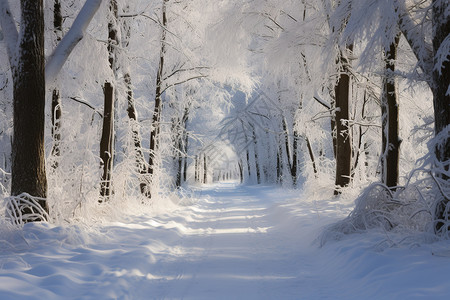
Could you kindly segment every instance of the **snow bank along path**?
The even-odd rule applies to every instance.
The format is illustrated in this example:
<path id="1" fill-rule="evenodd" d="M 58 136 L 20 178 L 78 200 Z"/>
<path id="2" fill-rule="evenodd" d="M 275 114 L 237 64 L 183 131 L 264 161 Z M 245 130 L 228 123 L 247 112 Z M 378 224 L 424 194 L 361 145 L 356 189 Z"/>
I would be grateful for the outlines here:
<path id="1" fill-rule="evenodd" d="M 431 246 L 408 248 L 382 247 L 387 235 L 374 233 L 350 236 L 321 248 L 313 244 L 322 226 L 345 216 L 349 210 L 330 200 L 318 202 L 288 201 L 300 193 L 267 187 L 244 187 L 224 183 L 199 190 L 199 200 L 168 215 L 148 216 L 129 216 L 126 221 L 101 225 L 101 234 L 86 238 L 80 227 L 56 227 L 46 224 L 27 224 L 23 231 L 4 231 L 0 237 L 0 299 L 391 299 L 446 299 L 450 292 L 450 285 L 446 279 L 450 270 L 450 258 L 432 255 Z M 444 242 L 438 245 L 442 255 L 450 245 Z"/>

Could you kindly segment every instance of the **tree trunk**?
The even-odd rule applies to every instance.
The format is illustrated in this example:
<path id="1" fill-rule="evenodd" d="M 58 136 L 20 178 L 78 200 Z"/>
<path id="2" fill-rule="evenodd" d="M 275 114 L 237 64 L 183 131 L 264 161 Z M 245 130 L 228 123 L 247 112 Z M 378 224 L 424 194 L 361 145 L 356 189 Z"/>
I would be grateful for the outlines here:
<path id="1" fill-rule="evenodd" d="M 318 170 L 316 164 L 313 150 L 310 142 L 307 136 L 306 138 L 305 136 L 305 140 L 306 142 L 309 155 L 312 162 L 313 169 L 315 177 L 317 178 L 318 176 Z"/>
<path id="2" fill-rule="evenodd" d="M 53 140 L 52 155 L 56 157 L 60 157 L 60 143 L 61 137 L 60 132 L 62 111 L 60 94 L 59 89 L 55 88 L 52 93 L 52 103 L 51 107 L 52 125 L 52 134 Z M 61 5 L 59 0 L 55 0 L 54 4 L 53 21 L 54 31 L 56 38 L 56 43 L 60 42 L 63 36 L 62 29 L 62 24 L 63 20 L 61 12 Z M 55 161 L 52 166 L 54 168 L 58 168 L 58 161 Z"/>
<path id="3" fill-rule="evenodd" d="M 131 129 L 132 139 L 134 144 L 134 148 L 133 150 L 135 158 L 137 170 L 139 174 L 140 178 L 140 190 L 143 195 L 145 193 L 146 185 L 145 176 L 147 173 L 147 169 L 145 160 L 144 155 L 142 151 L 141 138 L 139 134 L 139 130 L 137 118 L 137 114 L 133 94 L 130 74 L 126 73 L 124 76 L 124 81 L 127 88 L 127 111 L 128 117 L 131 123 Z"/>
<path id="4" fill-rule="evenodd" d="M 396 83 L 394 75 L 397 50 L 400 36 L 397 36 L 389 48 L 385 55 L 385 68 L 386 72 L 383 84 L 383 89 L 381 98 L 382 118 L 382 153 L 381 157 L 382 177 L 382 182 L 389 187 L 394 187 L 398 185 L 399 163 L 399 149 L 400 145 L 399 132 L 399 117 L 397 97 Z"/>
<path id="5" fill-rule="evenodd" d="M 195 156 L 194 170 L 194 174 L 195 182 L 198 182 L 199 180 L 199 168 L 198 155 Z"/>
<path id="6" fill-rule="evenodd" d="M 207 159 L 206 154 L 204 154 L 203 159 L 203 183 L 206 184 L 207 182 Z"/>
<path id="7" fill-rule="evenodd" d="M 291 175 L 292 179 L 293 187 L 296 187 L 297 183 L 298 169 L 298 142 L 299 136 L 297 130 L 294 129 L 293 136 L 294 134 L 293 141 L 292 156 Z"/>
<path id="8" fill-rule="evenodd" d="M 446 60 L 443 64 L 442 68 L 433 68 L 432 79 L 432 86 L 435 122 L 435 135 L 441 139 L 437 143 L 435 151 L 436 157 L 439 165 L 437 171 L 440 178 L 448 184 L 450 181 L 449 171 L 450 149 L 450 137 L 449 133 L 450 115 L 450 61 Z M 433 12 L 433 44 L 434 64 L 437 65 L 437 53 L 443 42 L 450 34 L 450 16 L 445 13 L 448 5 L 446 1 L 432 0 Z M 435 232 L 440 232 L 445 222 L 448 226 L 449 218 L 449 200 L 446 195 L 442 195 L 442 200 L 436 205 L 435 216 L 436 223 L 435 228 Z"/>
<path id="9" fill-rule="evenodd" d="M 114 136 L 115 116 L 114 112 L 115 102 L 115 98 L 114 85 L 109 82 L 105 82 L 104 89 L 104 112 L 102 134 L 100 144 L 100 156 L 102 160 L 103 170 L 101 181 L 101 187 L 100 191 L 101 199 L 98 199 L 100 203 L 108 200 L 112 193 L 112 173 L 114 158 Z M 118 45 L 117 24 L 118 13 L 117 2 L 116 0 L 109 0 L 109 9 L 111 16 L 108 22 L 108 43 L 107 47 L 108 51 L 108 61 L 115 78 L 117 78 L 117 53 L 116 49 Z"/>
<path id="10" fill-rule="evenodd" d="M 174 137 L 175 156 L 177 172 L 176 170 L 176 177 L 175 184 L 177 188 L 181 186 L 182 175 L 183 157 L 182 153 L 183 149 L 183 134 L 179 131 L 181 131 L 181 124 L 179 119 L 174 117 L 173 122 L 173 126 L 172 133 Z"/>
<path id="11" fill-rule="evenodd" d="M 280 142 L 279 142 L 277 154 L 277 183 L 282 184 L 283 167 L 283 163 L 282 156 L 283 155 L 282 151 L 282 147 Z"/>
<path id="12" fill-rule="evenodd" d="M 243 165 L 242 165 L 243 163 L 241 159 L 240 159 L 238 164 L 239 172 L 240 179 L 240 183 L 243 183 L 243 177 L 244 179 L 243 175 L 244 177 L 243 172 Z"/>
<path id="13" fill-rule="evenodd" d="M 189 137 L 186 131 L 185 134 L 184 139 L 185 137 L 184 146 L 184 152 L 185 154 L 183 158 L 183 182 L 186 182 L 187 178 L 187 167 L 188 151 L 188 147 Z"/>
<path id="14" fill-rule="evenodd" d="M 438 69 L 434 68 L 432 76 L 433 87 L 432 85 L 435 122 L 435 134 L 439 135 L 443 130 L 447 130 L 450 123 L 450 92 L 449 88 L 450 82 L 450 62 L 447 55 L 447 59 L 443 64 L 442 68 Z M 447 6 L 446 1 L 433 0 L 433 25 L 434 29 L 433 42 L 434 56 L 436 65 L 437 54 L 438 50 L 446 37 L 448 37 L 450 33 L 450 16 L 446 12 Z M 447 133 L 442 142 L 441 147 L 436 148 L 436 155 L 438 160 L 443 163 L 450 159 L 450 139 Z"/>
<path id="15" fill-rule="evenodd" d="M 113 139 L 114 135 L 114 93 L 112 83 L 106 82 L 104 86 L 104 108 L 103 121 L 102 134 L 100 144 L 100 157 L 102 161 L 103 165 L 103 171 L 101 181 L 101 185 L 100 194 L 102 198 L 98 200 L 100 203 L 107 200 L 112 193 L 111 183 L 113 162 L 113 148 L 114 143 Z"/>
<path id="16" fill-rule="evenodd" d="M 169 0 L 162 0 L 162 27 L 161 40 L 160 57 L 159 64 L 156 81 L 155 100 L 150 137 L 150 150 L 148 172 L 151 178 L 154 174 L 155 166 L 155 157 L 157 149 L 158 138 L 160 130 L 160 124 L 162 112 L 162 83 L 162 78 L 164 67 L 164 63 L 166 48 L 166 28 L 167 24 L 166 9 L 166 4 Z M 146 196 L 151 198 L 151 192 L 148 186 Z"/>
<path id="17" fill-rule="evenodd" d="M 183 128 L 181 144 L 182 144 L 180 148 L 182 155 L 181 160 L 182 158 L 183 170 L 182 176 L 183 182 L 185 182 L 187 177 L 187 166 L 188 146 L 188 140 L 189 138 L 187 130 L 187 126 L 189 118 L 189 108 L 187 105 L 184 110 L 183 116 L 182 119 Z M 182 167 L 180 165 L 180 171 Z"/>
<path id="18" fill-rule="evenodd" d="M 291 172 L 292 168 L 291 157 L 289 141 L 289 134 L 288 130 L 287 123 L 286 119 L 283 117 L 282 121 L 282 125 L 284 137 L 285 144 L 284 142 L 285 150 L 287 158 L 288 167 Z"/>
<path id="19" fill-rule="evenodd" d="M 17 66 L 12 66 L 13 80 L 13 114 L 14 118 L 13 125 L 12 164 L 12 176 L 11 195 L 17 196 L 25 192 L 34 197 L 47 198 L 47 183 L 45 165 L 44 142 L 45 112 L 45 85 L 44 64 L 45 60 L 44 51 L 44 27 L 43 0 L 21 0 L 21 31 L 18 52 L 16 56 Z M 17 213 L 30 214 L 34 212 L 24 203 L 20 201 Z M 23 222 L 44 221 L 44 216 L 28 219 L 24 216 Z M 46 201 L 42 199 L 37 201 L 44 211 L 48 212 L 48 206 Z"/>
<path id="20" fill-rule="evenodd" d="M 259 161 L 258 152 L 257 141 L 255 129 L 253 125 L 251 125 L 252 129 L 252 136 L 254 147 L 254 152 L 255 164 L 256 174 L 257 184 L 260 184 L 261 182 L 261 177 Z"/>
<path id="21" fill-rule="evenodd" d="M 60 132 L 62 111 L 61 106 L 61 101 L 60 94 L 58 89 L 54 89 L 52 93 L 52 103 L 51 107 L 52 111 L 52 134 L 53 140 L 52 155 L 56 157 L 60 157 L 60 143 L 61 137 Z M 55 169 L 58 165 L 58 163 L 56 160 L 53 166 Z"/>
<path id="22" fill-rule="evenodd" d="M 335 88 L 335 99 L 336 111 L 335 115 L 336 135 L 336 178 L 335 182 L 336 188 L 334 194 L 336 195 L 340 193 L 340 188 L 348 185 L 351 177 L 351 158 L 352 156 L 350 128 L 348 126 L 349 115 L 350 93 L 351 84 L 348 67 L 349 62 L 345 56 L 341 53 L 339 60 L 342 62 L 342 68 L 340 71 L 338 82 Z M 348 50 L 352 52 L 352 45 L 348 46 Z"/>

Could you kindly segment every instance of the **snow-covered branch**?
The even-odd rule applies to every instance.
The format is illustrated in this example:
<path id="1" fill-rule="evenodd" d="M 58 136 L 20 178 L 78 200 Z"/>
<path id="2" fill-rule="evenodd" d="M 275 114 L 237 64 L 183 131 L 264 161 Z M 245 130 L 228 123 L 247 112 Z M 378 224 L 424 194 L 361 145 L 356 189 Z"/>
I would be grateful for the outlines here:
<path id="1" fill-rule="evenodd" d="M 78 14 L 72 26 L 53 52 L 47 61 L 45 73 L 46 81 L 50 83 L 50 82 L 54 81 L 65 62 L 74 48 L 83 37 L 87 28 L 101 4 L 102 0 L 87 0 Z"/>
<path id="2" fill-rule="evenodd" d="M 424 33 L 411 17 L 405 4 L 405 0 L 396 0 L 395 3 L 399 16 L 399 27 L 402 33 L 405 37 L 419 63 L 419 65 L 423 72 L 430 78 L 433 70 L 433 54 L 432 45 L 426 41 Z"/>

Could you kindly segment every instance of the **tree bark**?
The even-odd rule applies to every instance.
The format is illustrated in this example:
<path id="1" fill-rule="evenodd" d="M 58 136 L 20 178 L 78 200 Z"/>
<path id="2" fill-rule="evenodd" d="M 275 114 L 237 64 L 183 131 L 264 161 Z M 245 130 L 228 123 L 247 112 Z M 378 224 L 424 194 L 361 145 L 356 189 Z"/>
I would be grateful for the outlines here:
<path id="1" fill-rule="evenodd" d="M 17 55 L 17 65 L 12 65 L 13 85 L 13 118 L 12 173 L 11 195 L 15 196 L 25 193 L 35 197 L 47 198 L 47 183 L 45 165 L 44 142 L 45 110 L 45 84 L 44 65 L 45 61 L 44 50 L 44 27 L 43 0 L 21 0 L 21 31 Z M 19 209 L 22 214 L 33 213 L 22 201 L 19 205 Z M 46 200 L 38 200 L 38 203 L 44 211 L 48 212 L 48 206 Z M 44 216 L 31 219 L 24 218 L 23 222 L 34 221 L 44 221 Z"/>
<path id="2" fill-rule="evenodd" d="M 437 166 L 438 176 L 449 185 L 450 179 L 449 171 L 450 149 L 450 138 L 449 134 L 450 114 L 450 61 L 446 59 L 441 68 L 433 68 L 432 79 L 432 85 L 435 125 L 435 135 L 441 139 L 437 143 L 435 151 L 436 156 L 439 166 Z M 450 16 L 445 12 L 448 7 L 447 1 L 432 0 L 433 14 L 433 44 L 434 64 L 437 65 L 438 51 L 444 41 L 450 34 Z M 449 219 L 448 215 L 450 209 L 448 196 L 442 195 L 442 200 L 437 204 L 435 212 L 435 218 L 436 222 L 435 231 L 440 232 L 445 222 L 448 226 Z"/>
<path id="3" fill-rule="evenodd" d="M 114 139 L 114 93 L 112 83 L 106 82 L 104 86 L 104 110 L 103 119 L 102 134 L 100 144 L 100 157 L 102 161 L 103 165 L 103 171 L 101 181 L 101 185 L 100 194 L 102 198 L 98 200 L 100 203 L 107 200 L 112 193 L 112 188 L 111 184 L 113 163 Z"/>
<path id="4" fill-rule="evenodd" d="M 340 193 L 340 188 L 348 185 L 351 177 L 351 162 L 352 152 L 351 145 L 352 139 L 348 125 L 349 116 L 350 96 L 351 81 L 350 79 L 348 67 L 349 61 L 341 52 L 339 60 L 341 61 L 342 65 L 337 85 L 335 87 L 335 99 L 336 111 L 335 115 L 336 135 L 336 178 L 335 182 L 336 188 L 334 194 L 336 195 Z M 347 50 L 352 51 L 352 46 L 349 45 Z"/>
<path id="5" fill-rule="evenodd" d="M 381 98 L 382 120 L 382 149 L 381 162 L 382 172 L 381 174 L 383 183 L 390 187 L 394 187 L 398 185 L 399 165 L 399 150 L 400 146 L 399 131 L 399 116 L 397 96 L 396 83 L 394 75 L 395 67 L 395 62 L 397 54 L 397 48 L 400 36 L 397 36 L 385 54 L 385 76 L 383 80 L 383 89 Z"/>

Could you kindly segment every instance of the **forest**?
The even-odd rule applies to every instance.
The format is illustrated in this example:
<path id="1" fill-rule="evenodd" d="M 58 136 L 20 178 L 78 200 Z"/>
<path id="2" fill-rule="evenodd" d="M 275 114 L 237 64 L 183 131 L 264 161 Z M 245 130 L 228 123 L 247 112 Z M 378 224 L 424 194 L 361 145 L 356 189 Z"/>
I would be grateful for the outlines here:
<path id="1" fill-rule="evenodd" d="M 195 190 L 227 182 L 262 190 L 270 186 L 286 193 L 350 203 L 346 214 L 330 223 L 318 235 L 320 247 L 351 234 L 380 230 L 406 237 L 413 233 L 433 242 L 449 240 L 450 231 L 450 8 L 448 0 L 158 0 L 0 0 L 0 224 L 10 230 L 21 230 L 31 223 L 48 223 L 52 226 L 87 226 L 117 221 L 130 213 L 139 211 L 161 216 L 177 209 L 180 203 L 193 202 Z"/>

